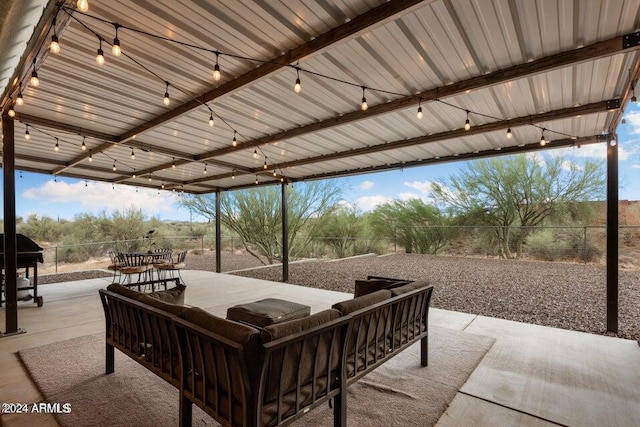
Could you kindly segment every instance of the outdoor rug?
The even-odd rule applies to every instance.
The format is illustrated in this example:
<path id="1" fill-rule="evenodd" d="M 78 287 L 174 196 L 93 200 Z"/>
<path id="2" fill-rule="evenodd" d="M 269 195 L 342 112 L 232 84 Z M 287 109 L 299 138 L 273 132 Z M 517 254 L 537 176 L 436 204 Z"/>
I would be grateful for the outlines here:
<path id="1" fill-rule="evenodd" d="M 167 426 L 178 425 L 178 391 L 157 376 L 116 350 L 115 374 L 104 375 L 105 352 L 104 334 L 100 333 L 20 351 L 19 355 L 46 401 L 50 403 L 71 403 L 71 413 L 55 415 L 61 426 Z M 420 367 L 419 342 L 388 361 L 348 389 L 347 417 L 349 426 L 430 426 L 435 424 L 455 395 L 493 344 L 493 338 L 431 326 L 429 340 L 429 367 Z M 301 427 L 328 427 L 333 425 L 332 409 L 323 405 L 292 424 Z M 215 421 L 194 405 L 193 424 L 197 426 L 218 426 Z"/>

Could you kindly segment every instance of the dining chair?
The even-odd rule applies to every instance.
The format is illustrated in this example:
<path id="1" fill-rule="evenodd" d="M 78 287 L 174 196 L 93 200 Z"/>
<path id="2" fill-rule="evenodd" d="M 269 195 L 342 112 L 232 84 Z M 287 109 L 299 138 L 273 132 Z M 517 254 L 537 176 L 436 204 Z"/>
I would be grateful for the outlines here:
<path id="1" fill-rule="evenodd" d="M 152 257 L 147 254 L 133 253 L 120 253 L 118 257 L 121 266 L 119 272 L 127 277 L 127 282 L 130 286 L 132 283 L 132 276 L 136 274 L 138 275 L 137 281 L 135 283 L 148 280 L 148 276 L 153 268 L 151 264 Z M 138 284 L 138 290 L 141 290 L 141 286 Z"/>
<path id="2" fill-rule="evenodd" d="M 108 270 L 112 270 L 114 274 L 113 273 L 112 284 L 116 282 L 116 277 L 121 277 L 120 266 L 121 268 L 120 262 L 118 258 L 118 253 L 114 251 L 108 251 L 107 255 L 108 255 L 110 259 L 110 263 L 107 267 Z"/>
<path id="3" fill-rule="evenodd" d="M 184 282 L 181 276 L 180 271 L 186 267 L 185 261 L 187 253 L 187 251 L 181 251 L 174 260 L 173 258 L 168 262 L 156 265 L 158 272 L 159 277 L 161 273 L 164 275 L 169 274 L 171 278 L 174 278 L 177 271 L 180 282 L 184 284 Z"/>

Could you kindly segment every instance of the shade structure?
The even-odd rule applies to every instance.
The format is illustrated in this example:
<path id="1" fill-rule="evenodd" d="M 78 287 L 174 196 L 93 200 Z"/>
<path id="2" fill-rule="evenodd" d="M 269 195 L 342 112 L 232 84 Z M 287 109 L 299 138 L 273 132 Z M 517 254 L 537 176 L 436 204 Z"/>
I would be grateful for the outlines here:
<path id="1" fill-rule="evenodd" d="M 16 168 L 77 178 L 203 193 L 255 185 L 268 184 L 346 175 L 491 155 L 540 149 L 541 134 L 550 142 L 543 148 L 605 142 L 607 134 L 614 133 L 639 72 L 637 18 L 640 6 L 638 0 L 518 1 L 382 1 L 376 0 L 263 2 L 162 0 L 155 2 L 91 0 L 86 14 L 76 10 L 76 1 L 44 2 L 32 36 L 3 89 L 2 105 L 5 110 L 20 91 L 25 103 L 16 107 L 16 135 L 23 135 L 29 124 L 30 139 L 16 138 Z M 59 39 L 60 53 L 50 53 L 48 49 L 53 34 Z M 110 52 L 116 33 L 123 54 L 116 56 Z M 29 82 L 35 69 L 41 82 L 36 88 Z M 98 48 L 104 51 L 104 65 L 95 63 Z M 0 65 L 9 67 L 17 55 L 0 60 Z M 368 110 L 361 111 L 361 98 L 366 97 Z M 301 83 L 301 92 L 293 90 L 297 78 Z M 221 80 L 213 78 L 217 64 Z M 467 118 L 471 129 L 463 130 Z"/>

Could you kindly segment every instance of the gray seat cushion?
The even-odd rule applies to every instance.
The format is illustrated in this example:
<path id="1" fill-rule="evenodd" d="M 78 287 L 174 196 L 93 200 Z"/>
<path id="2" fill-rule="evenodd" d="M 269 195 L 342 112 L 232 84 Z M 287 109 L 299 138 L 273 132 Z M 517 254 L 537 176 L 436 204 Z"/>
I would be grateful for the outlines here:
<path id="1" fill-rule="evenodd" d="M 250 303 L 237 305 L 227 310 L 227 319 L 241 322 L 262 328 L 271 325 L 308 316 L 310 313 L 310 307 L 302 304 L 284 300 L 272 298 L 266 299 Z"/>

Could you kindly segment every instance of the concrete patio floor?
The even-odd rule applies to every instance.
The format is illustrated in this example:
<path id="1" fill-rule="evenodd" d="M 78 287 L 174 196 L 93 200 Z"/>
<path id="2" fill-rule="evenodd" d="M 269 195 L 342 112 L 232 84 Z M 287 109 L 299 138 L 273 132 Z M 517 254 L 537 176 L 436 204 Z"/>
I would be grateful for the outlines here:
<path id="1" fill-rule="evenodd" d="M 430 324 L 496 338 L 496 342 L 463 386 L 439 421 L 437 426 L 533 426 L 556 425 L 579 426 L 634 426 L 640 424 L 640 349 L 638 342 L 431 308 Z M 110 279 L 94 279 L 39 287 L 45 305 L 39 309 L 34 303 L 19 302 L 19 326 L 28 333 L 0 339 L 0 402 L 36 403 L 42 399 L 16 355 L 17 351 L 104 330 L 104 317 L 97 291 L 110 283 Z M 228 306 L 270 297 L 294 300 L 311 306 L 314 313 L 352 296 L 342 293 L 201 271 L 185 271 L 181 274 L 188 286 L 185 302 L 225 317 Z M 57 426 L 52 415 L 2 414 L 0 420 L 1 426 Z M 5 315 L 4 308 L 0 310 L 0 330 L 5 330 Z"/>

